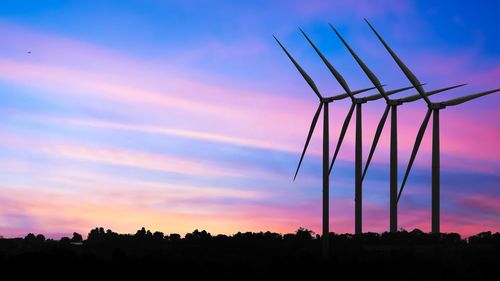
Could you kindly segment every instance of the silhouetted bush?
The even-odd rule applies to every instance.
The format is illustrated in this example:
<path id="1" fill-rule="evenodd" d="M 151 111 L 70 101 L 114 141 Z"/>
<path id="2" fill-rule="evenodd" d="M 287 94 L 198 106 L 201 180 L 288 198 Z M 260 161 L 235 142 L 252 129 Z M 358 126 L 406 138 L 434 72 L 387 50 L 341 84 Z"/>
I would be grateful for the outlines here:
<path id="1" fill-rule="evenodd" d="M 81 236 L 79 233 L 74 232 L 73 235 L 72 240 L 71 238 L 71 242 L 76 243 L 82 242 L 83 240 L 82 234 Z"/>
<path id="2" fill-rule="evenodd" d="M 295 234 L 296 238 L 301 241 L 311 241 L 313 238 L 314 232 L 312 231 L 301 227 L 301 228 L 298 229 Z"/>
<path id="3" fill-rule="evenodd" d="M 71 243 L 71 239 L 68 237 L 63 237 L 60 239 L 60 243 L 63 244 L 67 244 Z"/>
<path id="4" fill-rule="evenodd" d="M 26 235 L 24 239 L 26 242 L 31 243 L 35 242 L 36 240 L 36 236 L 32 233 L 30 233 Z"/>
<path id="5" fill-rule="evenodd" d="M 169 235 L 169 240 L 172 242 L 177 242 L 181 240 L 181 236 L 179 234 L 175 233 Z"/>
<path id="6" fill-rule="evenodd" d="M 197 229 L 191 233 L 187 233 L 185 236 L 186 241 L 193 242 L 201 242 L 209 240 L 212 238 L 210 233 L 208 233 L 204 230 L 200 232 Z"/>
<path id="7" fill-rule="evenodd" d="M 162 240 L 164 239 L 164 235 L 163 232 L 161 232 L 157 231 L 153 233 L 153 238 L 158 241 Z"/>
<path id="8" fill-rule="evenodd" d="M 96 228 L 91 230 L 88 235 L 88 239 L 89 241 L 94 240 L 102 240 L 104 238 L 105 234 L 104 230 L 101 226 L 100 228 Z"/>

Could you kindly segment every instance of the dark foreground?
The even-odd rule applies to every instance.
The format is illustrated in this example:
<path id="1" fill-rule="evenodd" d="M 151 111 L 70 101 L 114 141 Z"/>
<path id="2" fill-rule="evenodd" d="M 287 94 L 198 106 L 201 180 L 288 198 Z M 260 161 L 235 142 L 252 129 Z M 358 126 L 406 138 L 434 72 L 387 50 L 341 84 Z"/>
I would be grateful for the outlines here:
<path id="1" fill-rule="evenodd" d="M 19 281 L 22 276 L 77 278 L 92 278 L 97 281 L 104 277 L 116 279 L 124 277 L 145 279 L 178 280 L 190 280 L 194 278 L 240 280 L 264 280 L 269 278 L 310 280 L 314 278 L 342 280 L 373 280 L 381 278 L 385 280 L 481 280 L 498 278 L 500 270 L 500 233 L 483 232 L 466 240 L 455 234 L 432 235 L 419 231 L 377 234 L 369 233 L 357 236 L 331 234 L 331 258 L 327 260 L 321 258 L 321 240 L 302 228 L 296 234 L 256 233 L 239 233 L 232 236 L 219 235 L 215 237 L 204 231 L 196 231 L 183 238 L 176 234 L 166 235 L 160 232 L 152 233 L 143 229 L 138 231 L 135 235 L 119 234 L 98 227 L 89 233 L 88 239 L 83 241 L 80 235 L 75 233 L 73 238 L 64 238 L 58 241 L 45 239 L 42 235 L 29 235 L 24 238 L 10 239 L 0 239 L 0 269 L 3 276 L 15 276 Z"/>

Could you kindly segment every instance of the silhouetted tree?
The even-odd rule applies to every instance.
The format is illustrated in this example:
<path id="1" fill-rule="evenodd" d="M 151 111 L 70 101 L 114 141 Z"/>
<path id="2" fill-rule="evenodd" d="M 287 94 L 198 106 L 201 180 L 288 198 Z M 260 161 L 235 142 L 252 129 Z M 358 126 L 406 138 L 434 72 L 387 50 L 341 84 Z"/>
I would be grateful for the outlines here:
<path id="1" fill-rule="evenodd" d="M 283 235 L 283 240 L 286 241 L 294 241 L 296 237 L 294 234 L 288 233 Z"/>
<path id="2" fill-rule="evenodd" d="M 494 237 L 491 232 L 492 231 L 488 231 L 486 232 L 482 232 L 478 234 L 469 237 L 468 241 L 472 244 L 488 244 L 492 242 L 492 237 Z M 496 233 L 497 236 L 500 233 Z"/>
<path id="3" fill-rule="evenodd" d="M 82 234 L 81 236 L 79 233 L 74 232 L 73 235 L 72 239 L 71 237 L 71 242 L 76 243 L 82 242 L 83 240 Z"/>
<path id="4" fill-rule="evenodd" d="M 146 230 L 143 226 L 141 229 L 136 232 L 135 237 L 138 238 L 142 238 L 142 239 L 146 238 L 147 234 Z"/>
<path id="5" fill-rule="evenodd" d="M 39 243 L 41 243 L 45 242 L 46 239 L 44 235 L 40 234 L 39 233 L 36 237 L 36 241 Z"/>
<path id="6" fill-rule="evenodd" d="M 315 233 L 311 230 L 310 230 L 300 227 L 296 232 L 296 234 L 295 235 L 298 240 L 304 241 L 308 241 L 312 240 L 312 238 Z"/>
<path id="7" fill-rule="evenodd" d="M 169 240 L 172 242 L 177 242 L 181 240 L 181 236 L 180 235 L 176 233 L 173 233 L 169 235 Z"/>
<path id="8" fill-rule="evenodd" d="M 417 228 L 415 229 L 410 232 L 409 232 L 412 236 L 417 237 L 423 236 L 425 233 L 419 229 Z"/>
<path id="9" fill-rule="evenodd" d="M 32 233 L 30 233 L 26 235 L 24 239 L 27 242 L 31 243 L 36 242 L 36 236 Z"/>
<path id="10" fill-rule="evenodd" d="M 71 239 L 68 237 L 62 237 L 60 240 L 61 243 L 64 244 L 69 244 L 71 243 Z"/>
<path id="11" fill-rule="evenodd" d="M 205 231 L 206 230 L 201 231 L 201 232 L 196 229 L 191 233 L 187 233 L 185 237 L 186 240 L 189 241 L 205 241 L 211 239 L 211 234 Z"/>
<path id="12" fill-rule="evenodd" d="M 88 236 L 88 240 L 101 240 L 105 237 L 105 233 L 103 228 L 101 227 L 98 228 L 96 227 L 89 232 Z"/>
<path id="13" fill-rule="evenodd" d="M 152 234 L 154 235 L 152 235 L 155 240 L 163 240 L 164 238 L 164 233 L 162 232 L 157 231 Z"/>

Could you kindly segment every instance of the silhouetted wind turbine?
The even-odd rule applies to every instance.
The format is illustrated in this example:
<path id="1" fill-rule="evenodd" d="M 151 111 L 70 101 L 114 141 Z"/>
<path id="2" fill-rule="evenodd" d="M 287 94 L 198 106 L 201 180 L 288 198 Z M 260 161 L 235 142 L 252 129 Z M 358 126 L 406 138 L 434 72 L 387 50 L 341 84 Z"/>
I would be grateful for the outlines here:
<path id="1" fill-rule="evenodd" d="M 350 90 L 349 92 L 331 97 L 323 97 L 320 93 L 314 82 L 310 77 L 295 60 L 277 38 L 273 35 L 274 38 L 311 88 L 319 99 L 319 105 L 314 115 L 299 163 L 294 176 L 294 180 L 296 178 L 309 143 L 316 125 L 320 113 L 322 109 L 324 110 L 323 117 L 324 117 L 323 124 L 323 256 L 326 257 L 329 255 L 329 117 L 328 104 L 336 100 L 340 100 L 350 96 L 351 97 L 358 94 L 375 88 L 372 87 L 352 92 Z"/>
<path id="2" fill-rule="evenodd" d="M 358 234 L 362 232 L 362 197 L 361 174 L 361 167 L 362 163 L 361 156 L 361 131 L 362 127 L 361 120 L 361 105 L 369 101 L 373 101 L 382 98 L 387 98 L 387 95 L 391 95 L 399 92 L 413 88 L 413 86 L 407 87 L 360 98 L 356 98 L 351 94 L 350 96 L 352 104 L 344 122 L 334 155 L 329 170 L 330 173 L 341 146 L 353 112 L 356 106 L 356 141 L 355 164 L 355 171 L 356 175 L 355 182 L 355 233 Z M 327 67 L 338 82 L 344 89 L 348 95 L 351 91 L 346 81 L 343 77 L 332 65 L 315 45 L 309 38 L 301 28 L 301 31 L 307 40 L 311 45 Z"/>
<path id="3" fill-rule="evenodd" d="M 372 158 L 387 118 L 390 109 L 391 112 L 391 127 L 390 150 L 390 179 L 389 194 L 390 192 L 389 213 L 390 221 L 389 226 L 391 232 L 397 232 L 397 199 L 398 171 L 397 148 L 397 107 L 405 103 L 415 101 L 423 97 L 419 94 L 409 96 L 404 98 L 392 99 L 388 97 L 388 92 L 385 91 L 380 81 L 377 77 L 359 57 L 343 38 L 330 23 L 331 28 L 332 28 L 372 83 L 384 97 L 386 102 L 386 106 L 384 112 L 378 125 L 366 164 L 363 170 L 361 181 L 363 181 Z M 433 95 L 445 91 L 466 85 L 464 84 L 454 86 L 435 90 L 434 90 L 427 93 L 427 95 Z"/>
<path id="4" fill-rule="evenodd" d="M 372 30 L 398 65 L 408 79 L 415 87 L 428 105 L 428 109 L 417 135 L 413 149 L 397 199 L 398 202 L 406 182 L 420 145 L 430 118 L 431 114 L 433 115 L 432 157 L 432 233 L 440 233 L 440 161 L 439 112 L 448 106 L 455 106 L 480 97 L 500 91 L 500 89 L 497 89 L 469 95 L 441 102 L 431 102 L 428 97 L 428 93 L 424 89 L 417 78 L 395 53 L 388 45 L 370 23 L 365 19 Z"/>

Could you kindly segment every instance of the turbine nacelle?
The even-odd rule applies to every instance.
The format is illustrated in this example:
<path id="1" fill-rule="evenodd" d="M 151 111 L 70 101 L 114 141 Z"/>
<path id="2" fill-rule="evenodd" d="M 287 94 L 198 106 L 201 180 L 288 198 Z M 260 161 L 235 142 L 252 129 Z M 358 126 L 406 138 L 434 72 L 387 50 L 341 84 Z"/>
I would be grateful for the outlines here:
<path id="1" fill-rule="evenodd" d="M 377 87 L 370 87 L 366 88 L 354 91 L 349 94 L 350 93 L 346 93 L 330 97 L 325 98 L 321 97 L 320 102 L 326 103 L 330 103 L 334 101 L 345 99 L 346 98 L 351 96 L 349 95 L 356 95 L 365 92 L 375 89 Z"/>
<path id="2" fill-rule="evenodd" d="M 428 105 L 428 108 L 431 110 L 440 110 L 446 108 L 446 105 L 444 103 L 440 102 L 436 103 L 432 103 Z"/>

